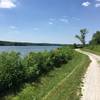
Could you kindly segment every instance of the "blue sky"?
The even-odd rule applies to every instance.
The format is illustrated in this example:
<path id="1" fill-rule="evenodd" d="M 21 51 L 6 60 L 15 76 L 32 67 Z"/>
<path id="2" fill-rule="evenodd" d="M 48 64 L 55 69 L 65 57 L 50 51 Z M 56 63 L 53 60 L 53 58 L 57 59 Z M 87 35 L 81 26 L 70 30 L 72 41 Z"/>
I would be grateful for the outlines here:
<path id="1" fill-rule="evenodd" d="M 13 41 L 20 41 L 33 42 L 38 43 L 36 42 L 60 43 L 75 43 L 80 42 L 76 39 L 75 38 L 75 34 L 78 34 L 80 29 L 85 28 L 86 28 L 90 31 L 89 32 L 87 36 L 87 41 L 89 41 L 92 35 L 95 31 L 100 30 L 100 0 L 0 0 L 0 40 Z"/>

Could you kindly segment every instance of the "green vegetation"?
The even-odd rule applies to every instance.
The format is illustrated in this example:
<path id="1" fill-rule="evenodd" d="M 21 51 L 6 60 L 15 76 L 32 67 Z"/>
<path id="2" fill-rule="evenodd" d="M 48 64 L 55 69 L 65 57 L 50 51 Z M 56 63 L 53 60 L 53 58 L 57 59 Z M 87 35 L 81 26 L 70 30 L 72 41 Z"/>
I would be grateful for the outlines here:
<path id="1" fill-rule="evenodd" d="M 46 66 L 49 65 L 48 69 L 47 67 L 46 70 L 46 71 L 51 70 L 49 72 L 41 76 L 37 82 L 34 82 L 26 84 L 17 95 L 12 94 L 12 95 L 5 96 L 5 99 L 8 100 L 79 100 L 79 99 L 81 95 L 81 86 L 83 74 L 84 74 L 90 61 L 87 56 L 80 54 L 76 52 L 71 49 L 67 48 L 62 48 L 64 49 L 59 49 L 62 51 L 57 50 L 50 52 L 49 57 L 50 58 L 46 58 L 47 62 L 45 61 L 43 62 Z M 34 70 L 33 69 L 33 65 L 35 65 L 35 69 L 34 67 L 36 73 L 37 73 L 43 73 L 39 71 L 37 72 L 37 64 L 36 64 L 38 61 L 36 60 L 35 62 L 35 60 L 38 56 L 39 58 L 39 63 L 42 67 L 43 64 L 41 65 L 42 61 L 44 60 L 43 58 L 39 57 L 40 54 L 36 57 L 36 54 L 35 56 L 31 56 L 35 54 L 31 53 L 25 58 L 24 62 L 25 60 L 24 64 L 27 65 L 26 62 L 28 62 L 30 66 L 26 66 L 29 67 L 27 72 L 27 73 L 30 77 L 34 71 L 30 71 L 29 70 L 30 69 Z M 68 64 L 64 64 L 60 66 L 57 65 L 62 64 L 63 61 L 65 63 L 64 59 L 66 58 L 66 63 Z M 47 51 L 46 53 L 42 54 L 46 57 L 47 57 L 48 53 Z M 44 66 L 41 71 L 45 72 L 45 68 Z M 32 58 L 34 57 L 35 57 L 33 61 Z M 40 70 L 40 66 L 38 69 Z M 59 63 L 58 61 L 59 58 Z M 54 69 L 52 70 L 50 69 Z M 62 55 L 64 56 L 61 56 Z M 50 60 L 51 59 L 53 60 Z"/>
<path id="2" fill-rule="evenodd" d="M 100 45 L 89 45 L 87 46 L 82 50 L 84 50 L 95 54 L 100 55 Z"/>
<path id="3" fill-rule="evenodd" d="M 70 45 L 66 47 L 59 48 L 49 52 L 46 51 L 42 52 L 34 53 L 36 52 L 31 52 L 24 57 L 22 57 L 19 53 L 13 52 L 6 53 L 8 52 L 6 52 L 0 53 L 0 100 L 80 100 L 81 95 L 82 79 L 90 61 L 88 57 L 82 54 L 78 53 L 73 50 L 74 47 L 84 47 L 83 49 L 93 53 L 100 54 L 100 31 L 98 31 L 93 35 L 92 39 L 88 45 L 86 45 L 85 39 L 88 32 L 87 29 L 83 29 L 81 30 L 80 31 L 80 35 L 76 35 L 76 39 L 77 38 L 81 41 L 82 45 L 78 44 Z M 53 45 L 60 45 L 58 44 L 39 44 L 14 42 L 1 42 L 0 40 L 0 45 L 12 45 L 19 46 L 26 45 L 24 46 L 33 45 L 40 45 L 38 46 L 46 45 L 44 46 Z"/>
<path id="4" fill-rule="evenodd" d="M 21 63 L 21 58 L 19 54 L 20 53 L 17 53 L 13 52 L 9 53 L 4 52 L 0 54 L 0 94 L 1 94 L 7 90 L 8 88 L 8 90 L 11 89 L 9 90 L 16 89 L 22 81 L 25 75 L 24 68 Z"/>
<path id="5" fill-rule="evenodd" d="M 96 33 L 94 33 L 91 40 L 87 46 L 85 46 L 84 50 L 90 52 L 94 53 L 95 54 L 100 55 L 100 31 L 96 31 Z"/>
<path id="6" fill-rule="evenodd" d="M 81 41 L 82 45 L 81 44 L 75 44 L 73 45 L 74 48 L 80 48 L 80 47 L 84 47 L 83 50 L 97 54 L 97 55 L 100 55 L 100 31 L 97 31 L 94 33 L 91 40 L 89 41 L 89 44 L 87 44 L 85 45 L 85 38 L 86 38 L 86 35 L 88 33 L 87 29 L 82 29 L 82 30 L 80 30 L 80 33 L 81 35 L 76 35 L 76 38 L 78 38 Z M 82 45 L 83 45 L 83 46 Z"/>
<path id="7" fill-rule="evenodd" d="M 63 80 L 61 80 L 60 84 L 58 84 L 54 90 L 50 92 L 50 94 L 43 100 L 80 100 L 81 94 L 82 78 L 83 77 L 85 72 L 86 72 L 87 67 L 90 61 L 89 60 L 87 56 L 81 55 L 76 56 L 80 58 L 79 60 L 77 57 L 71 65 L 71 66 L 75 66 L 74 67 L 71 72 L 67 75 L 66 76 Z"/>
<path id="8" fill-rule="evenodd" d="M 40 52 L 38 53 L 30 52 L 26 57 L 22 58 L 19 53 L 15 53 L 15 52 L 8 53 L 4 52 L 0 54 L 0 94 L 1 96 L 6 93 L 4 92 L 11 91 L 15 93 L 16 93 L 19 87 L 22 87 L 23 84 L 27 83 L 31 82 L 29 83 L 35 82 L 36 84 L 39 80 L 39 78 L 46 75 L 51 71 L 58 68 L 58 69 L 63 66 L 62 65 L 67 63 L 73 58 L 74 54 L 74 50 L 73 50 L 69 48 L 63 47 L 65 48 L 59 48 L 49 52 Z"/>
<path id="9" fill-rule="evenodd" d="M 100 45 L 100 31 L 96 31 L 96 33 L 94 33 L 93 37 L 92 35 L 92 40 L 90 41 L 90 45 Z"/>
<path id="10" fill-rule="evenodd" d="M 87 32 L 88 33 L 87 29 L 81 29 L 80 31 L 80 35 L 78 35 L 74 36 L 78 39 L 79 39 L 83 46 L 85 46 L 86 42 L 85 40 L 86 36 Z"/>

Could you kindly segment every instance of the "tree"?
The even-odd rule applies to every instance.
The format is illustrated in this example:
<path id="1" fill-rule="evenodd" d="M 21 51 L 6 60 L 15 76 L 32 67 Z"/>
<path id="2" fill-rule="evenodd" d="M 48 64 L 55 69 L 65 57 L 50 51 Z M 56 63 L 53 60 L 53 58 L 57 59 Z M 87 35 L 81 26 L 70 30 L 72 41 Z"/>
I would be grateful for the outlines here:
<path id="1" fill-rule="evenodd" d="M 81 29 L 80 31 L 80 35 L 76 35 L 75 37 L 80 40 L 80 41 L 83 45 L 84 47 L 86 43 L 85 39 L 86 37 L 87 32 L 88 33 L 87 29 Z"/>
<path id="2" fill-rule="evenodd" d="M 96 31 L 96 34 L 95 32 L 93 36 L 92 37 L 92 41 L 91 39 L 90 44 L 100 44 L 100 31 Z"/>

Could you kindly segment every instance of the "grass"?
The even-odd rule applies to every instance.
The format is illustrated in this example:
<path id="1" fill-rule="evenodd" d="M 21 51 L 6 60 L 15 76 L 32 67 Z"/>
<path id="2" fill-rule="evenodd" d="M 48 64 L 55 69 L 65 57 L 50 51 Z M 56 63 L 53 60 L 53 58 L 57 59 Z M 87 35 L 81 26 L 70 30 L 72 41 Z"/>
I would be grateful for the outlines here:
<path id="1" fill-rule="evenodd" d="M 92 46 L 88 46 L 83 49 L 84 50 L 88 52 L 95 53 L 93 54 L 100 55 L 100 45 L 90 45 Z"/>
<path id="2" fill-rule="evenodd" d="M 83 50 L 82 48 L 82 50 L 93 53 L 93 54 L 100 55 L 100 52 L 96 51 L 97 50 L 92 50 L 84 48 Z"/>
<path id="3" fill-rule="evenodd" d="M 79 61 L 78 63 L 79 59 L 77 59 L 76 63 L 74 63 L 76 67 L 72 70 L 70 74 L 65 77 L 60 84 L 57 85 L 55 89 L 51 92 L 50 93 L 44 100 L 79 100 L 81 96 L 81 87 L 82 83 L 81 85 L 82 81 L 82 78 L 89 62 L 89 61 L 86 57 L 85 55 L 84 57 L 80 57 L 81 61 L 80 59 L 80 63 Z M 73 67 L 73 64 L 72 65 Z"/>
<path id="4" fill-rule="evenodd" d="M 88 57 L 82 54 L 76 53 L 75 57 L 67 64 L 64 65 L 60 68 L 54 70 L 49 73 L 48 75 L 44 76 L 41 78 L 39 83 L 37 84 L 34 83 L 30 84 L 26 84 L 24 88 L 16 95 L 11 94 L 13 95 L 7 96 L 6 95 L 5 100 L 79 100 L 81 96 L 81 91 L 82 79 L 89 63 L 90 61 Z"/>

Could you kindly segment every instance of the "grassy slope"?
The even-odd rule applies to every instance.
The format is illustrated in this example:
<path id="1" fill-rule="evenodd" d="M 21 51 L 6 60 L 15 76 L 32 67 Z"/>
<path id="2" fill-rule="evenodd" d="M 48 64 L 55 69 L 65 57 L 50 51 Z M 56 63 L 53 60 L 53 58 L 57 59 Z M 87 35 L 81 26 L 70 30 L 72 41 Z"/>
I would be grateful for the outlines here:
<path id="1" fill-rule="evenodd" d="M 100 55 L 100 45 L 97 45 L 93 46 L 89 46 L 83 49 L 83 50 L 93 53 L 97 55 Z"/>
<path id="2" fill-rule="evenodd" d="M 80 54 L 76 54 L 76 57 L 71 61 L 67 64 L 62 66 L 61 68 L 55 70 L 50 72 L 47 76 L 43 77 L 42 76 L 41 82 L 37 85 L 35 85 L 35 86 L 31 84 L 30 86 L 30 84 L 26 85 L 24 89 L 23 88 L 21 92 L 16 95 L 18 96 L 8 96 L 7 95 L 6 100 L 79 100 L 81 94 L 80 90 L 81 90 L 80 88 L 82 80 L 83 75 L 86 70 L 88 65 L 90 61 L 87 56 Z"/>
<path id="3" fill-rule="evenodd" d="M 93 53 L 97 55 L 100 55 L 100 52 L 94 50 L 86 49 L 85 48 L 83 49 L 82 50 Z"/>

